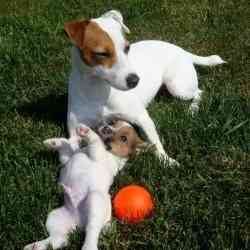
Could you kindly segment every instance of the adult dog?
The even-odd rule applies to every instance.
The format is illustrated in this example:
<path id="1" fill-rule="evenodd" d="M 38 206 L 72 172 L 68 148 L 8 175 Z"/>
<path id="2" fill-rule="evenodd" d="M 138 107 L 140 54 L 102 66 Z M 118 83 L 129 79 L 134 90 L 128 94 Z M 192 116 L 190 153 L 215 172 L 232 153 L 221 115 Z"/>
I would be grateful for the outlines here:
<path id="1" fill-rule="evenodd" d="M 75 130 L 79 123 L 83 123 L 93 127 L 103 116 L 114 114 L 119 114 L 121 118 L 129 121 L 137 125 L 142 128 L 151 143 L 155 145 L 158 156 L 163 157 L 171 164 L 176 164 L 176 161 L 171 158 L 166 154 L 158 135 L 155 126 L 146 109 L 147 106 L 155 96 L 162 84 L 166 85 L 167 89 L 172 95 L 185 100 L 193 100 L 191 107 L 192 111 L 197 110 L 201 95 L 201 91 L 198 87 L 197 75 L 193 64 L 212 65 L 223 63 L 223 60 L 217 55 L 206 57 L 200 57 L 192 54 L 174 45 L 160 41 L 143 41 L 130 45 L 124 36 L 124 32 L 130 32 L 123 22 L 123 16 L 117 11 L 111 10 L 98 18 L 87 20 L 80 20 L 65 23 L 64 28 L 68 36 L 75 46 L 72 48 L 72 70 L 69 83 L 68 114 L 68 128 L 70 136 L 74 135 Z"/>

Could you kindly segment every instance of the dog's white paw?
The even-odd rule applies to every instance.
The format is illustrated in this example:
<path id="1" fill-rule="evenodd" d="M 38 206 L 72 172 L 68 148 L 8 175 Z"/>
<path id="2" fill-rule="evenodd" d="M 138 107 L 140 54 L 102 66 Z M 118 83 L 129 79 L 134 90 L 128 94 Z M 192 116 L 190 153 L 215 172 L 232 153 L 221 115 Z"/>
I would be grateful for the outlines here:
<path id="1" fill-rule="evenodd" d="M 167 164 L 165 165 L 172 166 L 178 166 L 180 165 L 179 162 L 174 159 L 170 157 L 164 152 L 158 152 L 157 150 L 157 155 L 162 162 L 163 160 L 163 162 Z"/>
<path id="2" fill-rule="evenodd" d="M 174 159 L 170 157 L 168 157 L 167 161 L 168 165 L 172 167 L 173 166 L 180 166 L 180 163 Z"/>
<path id="3" fill-rule="evenodd" d="M 55 150 L 60 149 L 58 148 L 62 147 L 63 144 L 67 143 L 67 139 L 61 138 L 52 138 L 50 139 L 44 140 L 43 143 L 46 147 L 50 149 Z"/>
<path id="4" fill-rule="evenodd" d="M 191 116 L 193 116 L 197 114 L 199 110 L 199 105 L 196 103 L 191 103 L 191 105 L 189 107 L 188 113 L 189 112 Z"/>
<path id="5" fill-rule="evenodd" d="M 79 127 L 78 126 L 76 133 L 77 131 L 77 133 L 80 137 L 84 137 L 89 133 L 90 129 L 90 128 L 82 124 L 80 124 Z"/>
<path id="6" fill-rule="evenodd" d="M 29 244 L 24 247 L 24 250 L 39 250 L 38 244 L 36 242 L 34 243 Z"/>
<path id="7" fill-rule="evenodd" d="M 112 222 L 110 221 L 106 223 L 102 229 L 102 233 L 105 234 L 109 233 L 111 231 L 112 227 Z"/>

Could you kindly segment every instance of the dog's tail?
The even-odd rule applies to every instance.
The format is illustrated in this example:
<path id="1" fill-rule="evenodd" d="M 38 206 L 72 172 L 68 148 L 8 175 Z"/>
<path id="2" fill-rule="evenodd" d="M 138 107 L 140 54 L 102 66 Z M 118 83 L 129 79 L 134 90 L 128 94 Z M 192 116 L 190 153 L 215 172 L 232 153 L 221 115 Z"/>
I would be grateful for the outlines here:
<path id="1" fill-rule="evenodd" d="M 213 55 L 205 57 L 199 56 L 189 53 L 191 57 L 194 64 L 206 66 L 212 66 L 220 64 L 226 63 L 226 61 L 224 61 L 221 57 L 217 55 Z"/>

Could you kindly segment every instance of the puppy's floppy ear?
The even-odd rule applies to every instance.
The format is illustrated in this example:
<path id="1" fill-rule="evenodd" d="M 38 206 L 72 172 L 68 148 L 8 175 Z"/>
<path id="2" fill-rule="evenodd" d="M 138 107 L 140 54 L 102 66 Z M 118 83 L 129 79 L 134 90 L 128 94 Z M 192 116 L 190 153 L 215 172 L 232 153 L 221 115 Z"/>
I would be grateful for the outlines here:
<path id="1" fill-rule="evenodd" d="M 120 24 L 124 32 L 129 34 L 130 32 L 129 28 L 123 23 L 123 17 L 121 13 L 119 11 L 115 10 L 110 10 L 112 11 L 109 11 L 103 14 L 102 17 L 112 18 L 113 19 Z"/>
<path id="2" fill-rule="evenodd" d="M 76 21 L 66 22 L 64 25 L 64 30 L 71 41 L 75 45 L 79 48 L 81 48 L 83 47 L 84 37 L 86 27 L 89 23 L 89 21 L 87 20 L 80 20 Z"/>

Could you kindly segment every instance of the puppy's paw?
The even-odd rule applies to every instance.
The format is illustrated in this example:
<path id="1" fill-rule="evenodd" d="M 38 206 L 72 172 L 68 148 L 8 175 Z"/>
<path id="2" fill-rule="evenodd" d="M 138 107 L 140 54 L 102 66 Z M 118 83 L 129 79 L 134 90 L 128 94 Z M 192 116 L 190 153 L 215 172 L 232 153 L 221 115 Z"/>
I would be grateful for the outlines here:
<path id="1" fill-rule="evenodd" d="M 76 131 L 77 133 L 80 137 L 84 137 L 87 136 L 88 132 L 89 134 L 90 128 L 85 125 L 81 124 L 80 124 Z"/>
<path id="2" fill-rule="evenodd" d="M 53 138 L 45 140 L 44 139 L 43 143 L 48 149 L 57 150 L 63 146 L 64 144 L 68 143 L 67 139 L 63 138 Z"/>
<path id="3" fill-rule="evenodd" d="M 107 222 L 103 227 L 102 230 L 103 235 L 104 234 L 109 234 L 107 233 L 111 232 L 113 225 L 112 221 Z"/>
<path id="4" fill-rule="evenodd" d="M 179 166 L 180 164 L 174 159 L 170 157 L 164 152 L 157 152 L 157 156 L 159 157 L 160 161 L 161 161 L 167 164 L 163 164 L 166 165 L 173 167 L 171 166 Z"/>
<path id="5" fill-rule="evenodd" d="M 191 116 L 193 116 L 197 114 L 199 110 L 199 105 L 196 103 L 191 103 L 191 105 L 189 107 L 188 111 Z"/>
<path id="6" fill-rule="evenodd" d="M 24 247 L 24 250 L 39 250 L 38 244 L 36 242 L 34 243 L 29 244 Z"/>
<path id="7" fill-rule="evenodd" d="M 180 166 L 180 163 L 174 159 L 170 157 L 168 157 L 167 162 L 167 163 L 170 167 L 175 166 Z"/>

